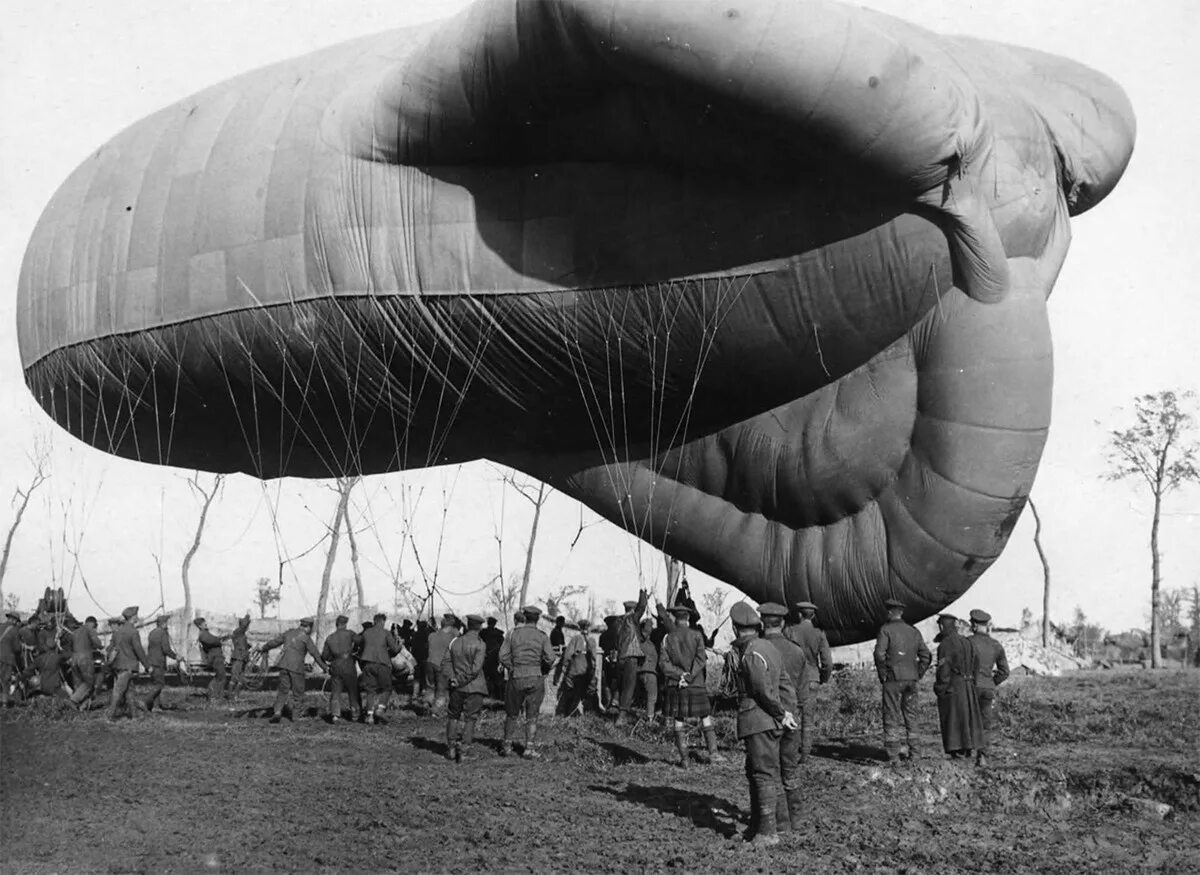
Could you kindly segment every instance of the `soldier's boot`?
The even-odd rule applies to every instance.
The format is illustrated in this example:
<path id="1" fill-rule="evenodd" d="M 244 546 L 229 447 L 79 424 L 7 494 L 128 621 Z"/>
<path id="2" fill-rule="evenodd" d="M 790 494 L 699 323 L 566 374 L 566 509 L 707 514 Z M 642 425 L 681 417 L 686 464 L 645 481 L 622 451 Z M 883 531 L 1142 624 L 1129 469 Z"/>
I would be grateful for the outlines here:
<path id="1" fill-rule="evenodd" d="M 513 752 L 513 746 L 511 740 L 515 728 L 513 719 L 506 717 L 504 728 L 503 740 L 499 752 L 501 756 L 507 756 Z"/>
<path id="2" fill-rule="evenodd" d="M 978 750 L 976 756 L 976 766 L 980 768 L 986 768 L 988 764 L 987 752 L 983 750 Z"/>
<path id="3" fill-rule="evenodd" d="M 904 759 L 911 760 L 915 760 L 919 758 L 919 751 L 918 744 L 917 746 L 910 737 L 907 741 L 902 757 Z"/>
<path id="4" fill-rule="evenodd" d="M 679 767 L 686 770 L 689 765 L 689 748 L 686 731 L 676 730 L 674 734 L 676 747 L 679 757 Z"/>
<path id="5" fill-rule="evenodd" d="M 458 747 L 458 761 L 461 762 L 470 758 L 469 750 L 474 741 L 474 736 L 476 723 L 474 719 L 467 719 L 463 725 L 461 736 L 461 741 Z"/>
<path id="6" fill-rule="evenodd" d="M 758 827 L 754 836 L 749 842 L 755 848 L 775 846 L 781 843 L 776 828 L 776 792 L 773 785 L 765 781 L 760 781 L 757 794 L 759 811 L 758 820 Z"/>
<path id="7" fill-rule="evenodd" d="M 456 760 L 458 752 L 458 736 L 459 732 L 458 721 L 449 717 L 446 721 L 445 737 L 446 735 L 446 743 L 445 758 L 448 760 Z"/>
<path id="8" fill-rule="evenodd" d="M 751 780 L 749 786 L 750 808 L 750 815 L 747 827 L 743 834 L 743 839 L 748 842 L 752 840 L 758 833 L 760 822 L 760 809 L 758 788 L 755 782 Z"/>
<path id="9" fill-rule="evenodd" d="M 777 789 L 775 793 L 775 828 L 778 833 L 784 833 L 791 831 L 791 820 L 789 802 L 789 798 L 787 794 Z"/>
<path id="10" fill-rule="evenodd" d="M 885 748 L 888 764 L 899 764 L 901 756 L 901 750 L 899 742 L 890 739 L 885 741 Z"/>
<path id="11" fill-rule="evenodd" d="M 614 727 L 622 727 L 626 725 L 627 721 L 627 713 L 624 711 L 618 711 L 614 721 Z"/>
<path id="12" fill-rule="evenodd" d="M 522 753 L 523 757 L 530 759 L 537 759 L 542 757 L 541 753 L 537 750 L 535 746 L 537 730 L 537 723 L 534 721 L 527 721 L 525 729 L 525 744 Z"/>
<path id="13" fill-rule="evenodd" d="M 703 733 L 709 756 L 711 763 L 722 763 L 727 762 L 727 758 L 719 752 L 716 734 L 714 726 L 703 726 Z"/>
<path id="14" fill-rule="evenodd" d="M 793 832 L 801 832 L 805 831 L 806 826 L 803 815 L 803 802 L 802 793 L 799 789 L 786 790 L 786 795 L 788 806 L 790 827 Z"/>
<path id="15" fill-rule="evenodd" d="M 812 743 L 812 734 L 810 730 L 802 729 L 801 736 L 801 742 L 799 760 L 800 763 L 806 763 L 811 755 Z"/>

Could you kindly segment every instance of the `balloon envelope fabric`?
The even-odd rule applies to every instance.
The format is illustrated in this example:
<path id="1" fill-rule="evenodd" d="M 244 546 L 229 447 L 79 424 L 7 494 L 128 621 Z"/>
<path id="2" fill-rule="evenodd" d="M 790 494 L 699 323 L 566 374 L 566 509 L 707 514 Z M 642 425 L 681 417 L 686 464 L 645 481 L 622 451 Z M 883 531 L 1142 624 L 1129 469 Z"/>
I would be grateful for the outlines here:
<path id="1" fill-rule="evenodd" d="M 678 3 L 671 0 L 483 0 L 447 22 L 375 35 L 225 81 L 142 120 L 99 148 L 54 195 L 29 244 L 18 291 L 18 334 L 27 383 L 44 408 L 73 435 L 109 452 L 157 464 L 276 477 L 374 473 L 488 457 L 543 478 L 641 537 L 761 600 L 816 602 L 835 642 L 871 635 L 884 599 L 899 595 L 922 617 L 955 600 L 999 555 L 1030 491 L 1050 419 L 1051 345 L 1044 304 L 1070 243 L 1069 217 L 1095 205 L 1116 185 L 1133 149 L 1134 115 L 1121 89 L 1101 74 L 1058 57 L 974 39 L 941 36 L 879 13 L 833 2 Z"/>

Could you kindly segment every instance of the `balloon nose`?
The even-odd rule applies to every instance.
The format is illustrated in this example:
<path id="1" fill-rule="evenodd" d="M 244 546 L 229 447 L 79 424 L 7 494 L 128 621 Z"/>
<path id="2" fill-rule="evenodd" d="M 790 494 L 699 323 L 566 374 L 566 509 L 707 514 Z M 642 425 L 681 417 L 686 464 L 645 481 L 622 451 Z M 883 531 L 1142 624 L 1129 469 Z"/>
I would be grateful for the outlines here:
<path id="1" fill-rule="evenodd" d="M 1131 157 L 1136 136 L 1136 120 L 1132 106 L 1123 89 L 1109 77 L 1081 64 L 1062 58 L 1029 52 L 1034 75 L 1031 100 L 1045 120 L 1059 156 L 1060 179 L 1071 216 L 1079 215 L 1103 200 L 1119 181 Z"/>

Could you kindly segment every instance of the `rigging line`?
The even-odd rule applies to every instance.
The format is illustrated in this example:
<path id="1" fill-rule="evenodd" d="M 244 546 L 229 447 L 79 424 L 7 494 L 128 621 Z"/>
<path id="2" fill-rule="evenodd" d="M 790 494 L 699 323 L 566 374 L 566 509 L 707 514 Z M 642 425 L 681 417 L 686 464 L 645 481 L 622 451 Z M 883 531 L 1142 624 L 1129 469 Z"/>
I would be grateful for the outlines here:
<path id="1" fill-rule="evenodd" d="M 177 347 L 174 351 L 175 374 L 167 444 L 167 461 L 171 458 L 178 406 L 180 386 L 183 374 L 182 361 L 182 343 L 177 332 L 171 335 L 176 338 Z"/>
<path id="2" fill-rule="evenodd" d="M 470 389 L 478 373 L 482 370 L 481 366 L 491 342 L 491 336 L 483 330 L 485 320 L 480 317 L 475 350 L 469 357 L 463 355 L 456 350 L 454 352 L 460 363 L 465 363 L 467 367 L 462 386 L 457 393 L 458 397 L 451 410 L 441 437 L 436 444 L 436 457 L 440 458 L 450 437 L 451 431 L 460 414 Z M 470 297 L 470 306 L 478 317 L 479 311 L 479 303 Z"/>
<path id="3" fill-rule="evenodd" d="M 232 383 L 224 360 L 223 345 L 218 341 L 215 347 L 216 355 L 216 362 L 230 398 L 231 404 L 238 427 L 240 433 L 249 455 L 253 458 L 255 450 L 246 428 Z"/>

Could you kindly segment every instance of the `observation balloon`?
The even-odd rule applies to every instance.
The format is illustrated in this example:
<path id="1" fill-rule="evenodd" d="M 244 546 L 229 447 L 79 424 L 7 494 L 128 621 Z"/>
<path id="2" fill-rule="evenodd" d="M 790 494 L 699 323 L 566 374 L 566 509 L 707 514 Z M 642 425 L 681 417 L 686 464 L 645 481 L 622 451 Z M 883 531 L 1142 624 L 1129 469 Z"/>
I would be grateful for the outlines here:
<path id="1" fill-rule="evenodd" d="M 1027 500 L 1050 421 L 1051 349 L 1045 302 L 1069 246 L 1069 218 L 1095 205 L 1115 186 L 1131 154 L 1135 122 L 1124 92 L 1105 76 L 1062 58 L 976 39 L 941 36 L 880 13 L 830 1 L 482 0 L 449 21 L 374 35 L 231 79 L 162 110 L 115 136 L 69 177 L 45 210 L 26 252 L 18 297 L 19 346 L 28 386 L 51 416 L 76 437 L 109 452 L 147 462 L 268 477 L 366 474 L 489 457 L 540 477 L 655 545 L 761 600 L 816 602 L 834 643 L 873 635 L 884 598 L 906 598 L 911 620 L 952 603 L 998 556 Z"/>

